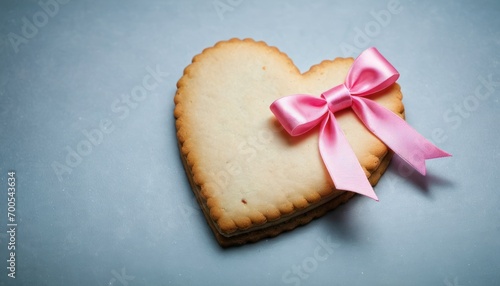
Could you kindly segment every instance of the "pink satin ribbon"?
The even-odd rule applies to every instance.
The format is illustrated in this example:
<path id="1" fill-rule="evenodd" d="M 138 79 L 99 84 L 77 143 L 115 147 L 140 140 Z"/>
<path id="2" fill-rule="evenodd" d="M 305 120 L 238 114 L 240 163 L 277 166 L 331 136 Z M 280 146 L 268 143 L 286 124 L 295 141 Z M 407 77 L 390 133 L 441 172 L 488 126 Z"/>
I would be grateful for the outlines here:
<path id="1" fill-rule="evenodd" d="M 434 158 L 452 156 L 428 141 L 396 114 L 366 97 L 375 93 L 381 91 L 395 83 L 399 76 L 397 70 L 380 54 L 376 48 L 369 48 L 359 55 L 351 67 L 344 83 L 322 93 L 320 98 L 309 95 L 296 94 L 280 98 L 271 104 L 270 109 L 289 134 L 293 136 L 300 136 L 320 124 L 319 150 L 324 163 L 337 189 L 352 191 L 379 201 L 366 175 L 335 118 L 334 113 L 350 107 L 368 129 L 391 149 L 424 176 L 426 171 L 425 160 Z"/>

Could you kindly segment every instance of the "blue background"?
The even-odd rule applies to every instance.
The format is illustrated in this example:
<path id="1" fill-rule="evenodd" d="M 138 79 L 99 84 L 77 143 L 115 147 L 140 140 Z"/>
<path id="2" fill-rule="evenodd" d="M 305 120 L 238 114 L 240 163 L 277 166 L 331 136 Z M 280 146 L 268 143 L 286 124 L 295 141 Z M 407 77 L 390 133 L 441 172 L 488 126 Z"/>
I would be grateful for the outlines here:
<path id="1" fill-rule="evenodd" d="M 497 285 L 500 281 L 500 197 L 498 189 L 500 66 L 500 3 L 496 1 L 253 1 L 249 0 L 163 1 L 23 1 L 5 0 L 0 3 L 0 285 L 394 285 Z M 176 84 L 192 57 L 216 42 L 234 37 L 262 40 L 288 54 L 302 72 L 325 59 L 355 55 L 369 46 L 376 46 L 399 71 L 408 123 L 454 157 L 428 161 L 426 178 L 412 172 L 396 157 L 376 187 L 380 203 L 359 196 L 329 214 L 293 231 L 258 243 L 224 250 L 218 246 L 195 201 L 181 163 L 177 147 L 173 113 Z M 16 236 L 16 279 L 7 278 L 7 171 L 17 172 L 16 215 L 18 225 Z M 149 85 L 148 92 L 135 101 L 127 95 L 142 88 L 144 77 Z"/>

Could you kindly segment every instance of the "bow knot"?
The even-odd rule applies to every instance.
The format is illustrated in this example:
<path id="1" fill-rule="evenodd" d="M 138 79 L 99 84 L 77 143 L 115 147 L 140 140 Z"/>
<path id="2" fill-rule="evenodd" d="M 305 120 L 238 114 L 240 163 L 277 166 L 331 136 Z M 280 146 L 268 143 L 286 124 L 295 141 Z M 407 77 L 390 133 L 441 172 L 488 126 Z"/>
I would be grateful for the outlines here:
<path id="1" fill-rule="evenodd" d="M 326 100 L 329 110 L 333 113 L 349 107 L 352 105 L 352 100 L 350 92 L 344 84 L 341 84 L 325 92 L 323 92 L 321 96 Z"/>
<path id="2" fill-rule="evenodd" d="M 307 132 L 317 125 L 321 124 L 319 143 L 319 150 L 324 163 L 337 189 L 352 191 L 365 195 L 378 201 L 378 199 L 355 155 L 336 120 L 334 114 L 343 109 L 350 107 L 365 126 L 391 149 L 419 172 L 425 175 L 425 160 L 451 155 L 435 146 L 416 131 L 397 115 L 373 101 L 365 97 L 381 91 L 395 83 L 399 76 L 397 70 L 374 48 L 368 48 L 354 62 L 347 74 L 345 82 L 322 93 L 320 98 L 310 95 L 296 94 L 280 98 L 271 104 L 270 109 L 288 133 L 293 136 L 298 136 Z"/>

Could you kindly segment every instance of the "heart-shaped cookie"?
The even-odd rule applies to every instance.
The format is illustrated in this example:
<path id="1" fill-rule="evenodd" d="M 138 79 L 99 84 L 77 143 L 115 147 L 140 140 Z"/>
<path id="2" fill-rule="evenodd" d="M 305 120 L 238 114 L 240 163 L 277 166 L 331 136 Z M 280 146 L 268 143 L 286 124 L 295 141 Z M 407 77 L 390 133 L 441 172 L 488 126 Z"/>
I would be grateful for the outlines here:
<path id="1" fill-rule="evenodd" d="M 338 58 L 332 61 L 324 61 L 301 74 L 290 58 L 276 48 L 250 39 L 233 39 L 216 44 L 195 56 L 177 85 L 175 114 L 178 140 L 184 165 L 194 192 L 209 224 L 220 244 L 226 246 L 244 243 L 275 235 L 310 221 L 349 199 L 354 193 L 336 189 L 319 154 L 318 145 L 319 128 L 298 137 L 292 137 L 284 130 L 269 109 L 270 104 L 280 97 L 298 93 L 319 95 L 334 86 L 341 84 L 354 60 L 350 58 Z M 371 184 L 375 185 L 388 165 L 392 154 L 382 142 L 366 129 L 350 108 L 334 114 Z M 369 98 L 404 118 L 404 110 L 399 84 L 394 84 Z"/>

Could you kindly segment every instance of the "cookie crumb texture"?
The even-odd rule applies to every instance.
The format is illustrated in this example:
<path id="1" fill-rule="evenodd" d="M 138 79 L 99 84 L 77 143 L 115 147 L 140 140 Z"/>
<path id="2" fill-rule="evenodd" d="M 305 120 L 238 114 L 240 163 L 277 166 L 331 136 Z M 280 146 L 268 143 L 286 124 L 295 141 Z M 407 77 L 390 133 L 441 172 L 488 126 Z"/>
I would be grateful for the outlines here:
<path id="1" fill-rule="evenodd" d="M 220 244 L 224 246 L 244 243 L 275 235 L 309 221 L 351 197 L 353 193 L 336 190 L 319 155 L 318 146 L 318 128 L 299 137 L 291 137 L 276 120 L 269 107 L 273 101 L 283 96 L 300 93 L 315 95 L 343 82 L 353 59 L 345 58 L 324 61 L 302 74 L 287 55 L 263 42 L 257 42 L 251 39 L 233 39 L 220 42 L 193 58 L 193 62 L 184 70 L 184 74 L 177 84 L 177 92 L 174 99 L 177 134 L 182 158 L 194 192 Z M 336 113 L 336 117 L 372 184 L 376 183 L 387 166 L 389 159 L 387 147 L 368 131 L 350 109 Z M 370 98 L 403 117 L 404 111 L 399 85 L 395 84 Z"/>

